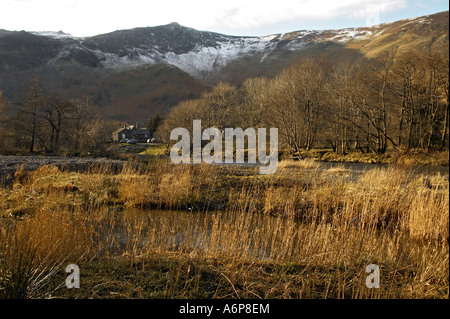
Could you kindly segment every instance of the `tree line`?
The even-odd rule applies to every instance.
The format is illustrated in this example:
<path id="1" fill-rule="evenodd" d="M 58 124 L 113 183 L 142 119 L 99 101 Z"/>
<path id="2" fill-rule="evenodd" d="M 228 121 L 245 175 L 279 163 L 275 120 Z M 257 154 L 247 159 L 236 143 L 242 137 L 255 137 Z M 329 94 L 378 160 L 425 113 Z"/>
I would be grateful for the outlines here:
<path id="1" fill-rule="evenodd" d="M 298 64 L 283 70 L 274 78 L 262 77 L 249 78 L 238 86 L 221 82 L 197 99 L 182 101 L 163 118 L 156 116 L 148 120 L 147 127 L 169 145 L 176 141 L 170 141 L 170 133 L 176 126 L 191 129 L 194 118 L 201 120 L 203 128 L 212 127 L 221 128 L 278 127 L 279 149 L 301 155 L 301 149 L 332 148 L 336 153 L 344 154 L 351 150 L 384 154 L 388 148 L 403 151 L 420 148 L 427 151 L 448 149 L 449 143 L 449 56 L 448 45 L 420 51 L 414 50 L 404 52 L 394 49 L 386 52 L 373 59 L 361 59 L 352 63 L 333 65 L 324 57 L 302 59 Z M 23 100 L 17 104 L 17 112 L 10 114 L 11 107 L 0 90 L 0 153 L 28 152 L 33 153 L 37 151 L 52 154 L 98 154 L 105 150 L 112 132 L 121 126 L 119 122 L 102 119 L 91 99 L 85 96 L 77 99 L 69 99 L 57 94 L 47 94 L 40 77 L 30 78 Z"/>
<path id="2" fill-rule="evenodd" d="M 16 112 L 11 112 L 11 107 L 0 90 L 0 153 L 21 153 L 26 152 L 33 153 L 40 152 L 48 154 L 70 154 L 75 155 L 100 154 L 105 151 L 112 132 L 119 127 L 117 122 L 101 119 L 98 113 L 98 109 L 89 97 L 85 96 L 74 99 L 69 99 L 57 94 L 48 94 L 40 78 L 36 76 L 29 79 L 23 100 L 17 103 Z"/>
<path id="3" fill-rule="evenodd" d="M 331 65 L 326 58 L 307 58 L 284 70 L 274 78 L 260 77 L 247 79 L 239 86 L 221 82 L 197 99 L 182 101 L 168 113 L 156 134 L 170 145 L 170 132 L 177 127 L 191 128 L 193 119 L 201 119 L 203 128 L 214 127 L 222 129 L 229 127 L 278 127 L 280 148 L 299 154 L 301 149 L 332 148 L 335 152 L 344 154 L 351 150 L 384 154 L 389 147 L 401 151 L 408 151 L 412 149 L 437 150 L 448 149 L 449 135 L 448 131 L 449 57 L 448 46 L 432 48 L 428 51 L 416 51 L 400 52 L 396 48 L 371 59 L 363 59 L 350 63 Z"/>

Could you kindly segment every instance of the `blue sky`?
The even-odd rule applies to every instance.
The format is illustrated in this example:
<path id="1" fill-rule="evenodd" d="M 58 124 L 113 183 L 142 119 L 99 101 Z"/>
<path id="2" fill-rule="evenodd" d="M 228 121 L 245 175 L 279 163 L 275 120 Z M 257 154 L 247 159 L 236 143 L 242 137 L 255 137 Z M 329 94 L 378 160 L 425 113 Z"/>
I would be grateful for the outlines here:
<path id="1" fill-rule="evenodd" d="M 443 0 L 310 0 L 223 0 L 219 1 L 203 0 L 180 1 L 176 0 L 55 0 L 1 0 L 0 5 L 0 29 L 36 31 L 62 31 L 77 36 L 89 36 L 109 32 L 120 29 L 160 25 L 177 22 L 185 26 L 232 35 L 248 35 L 259 36 L 305 29 L 334 29 L 350 27 L 360 27 L 430 14 L 448 10 L 448 2 Z"/>

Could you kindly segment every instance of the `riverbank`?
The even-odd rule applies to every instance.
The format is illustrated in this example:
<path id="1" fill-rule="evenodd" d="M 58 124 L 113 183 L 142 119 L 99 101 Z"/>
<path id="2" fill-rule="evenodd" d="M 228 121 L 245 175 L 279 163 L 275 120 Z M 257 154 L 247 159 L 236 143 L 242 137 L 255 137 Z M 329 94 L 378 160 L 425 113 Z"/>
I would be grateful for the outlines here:
<path id="1" fill-rule="evenodd" d="M 294 157 L 301 158 L 318 160 L 324 162 L 358 163 L 373 164 L 392 164 L 414 166 L 449 166 L 449 151 L 435 152 L 427 152 L 423 150 L 411 150 L 408 152 L 401 152 L 392 150 L 388 150 L 385 154 L 365 153 L 358 151 L 351 151 L 345 154 L 339 154 L 329 149 L 314 149 L 310 150 L 302 150 L 300 157 L 299 154 L 294 154 Z"/>

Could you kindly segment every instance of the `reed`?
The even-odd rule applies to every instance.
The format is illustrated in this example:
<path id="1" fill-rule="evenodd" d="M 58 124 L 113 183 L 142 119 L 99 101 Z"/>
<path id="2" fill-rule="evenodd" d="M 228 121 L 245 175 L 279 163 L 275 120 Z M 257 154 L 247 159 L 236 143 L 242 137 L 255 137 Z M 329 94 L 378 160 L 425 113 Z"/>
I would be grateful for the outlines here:
<path id="1" fill-rule="evenodd" d="M 128 165 L 119 170 L 107 166 L 95 167 L 83 172 L 71 172 L 48 166 L 29 173 L 19 171 L 12 186 L 0 188 L 0 240 L 0 296 L 14 298 L 43 298 L 55 296 L 90 297 L 227 298 L 448 298 L 448 255 L 449 189 L 448 176 L 419 174 L 404 168 L 396 167 L 373 169 L 355 176 L 344 170 L 327 170 L 319 167 L 283 165 L 275 176 L 255 176 L 251 168 L 246 171 L 236 167 L 176 165 L 161 161 L 142 165 Z M 73 262 L 83 264 L 86 278 L 83 288 L 74 295 L 62 286 L 64 275 L 63 266 Z M 382 287 L 374 291 L 365 287 L 365 266 L 372 263 L 381 266 Z M 226 203 L 221 210 L 194 209 L 203 203 L 205 208 L 215 200 Z"/>

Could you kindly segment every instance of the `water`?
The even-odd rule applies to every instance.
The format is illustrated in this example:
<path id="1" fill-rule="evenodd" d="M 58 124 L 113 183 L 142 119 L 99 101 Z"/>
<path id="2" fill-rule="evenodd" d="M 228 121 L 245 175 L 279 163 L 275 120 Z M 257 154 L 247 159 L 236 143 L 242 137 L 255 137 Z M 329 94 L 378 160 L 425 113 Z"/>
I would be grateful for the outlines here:
<path id="1" fill-rule="evenodd" d="M 111 210 L 104 221 L 95 225 L 98 235 L 97 240 L 104 243 L 107 250 L 115 253 L 130 250 L 150 249 L 185 250 L 193 250 L 207 252 L 212 249 L 218 251 L 230 251 L 237 250 L 238 244 L 225 240 L 224 236 L 228 237 L 235 236 L 235 241 L 240 241 L 246 245 L 241 251 L 235 251 L 240 254 L 250 253 L 264 259 L 271 254 L 273 246 L 261 244 L 265 241 L 261 236 L 272 236 L 272 232 L 277 230 L 276 223 L 282 224 L 279 217 L 242 212 L 224 211 L 207 212 L 155 210 L 124 209 L 126 210 Z M 286 178 L 300 179 L 313 182 L 319 171 L 327 171 L 327 178 L 343 178 L 350 181 L 357 180 L 361 174 L 373 169 L 387 169 L 396 165 L 383 164 L 341 163 L 322 162 L 317 166 L 307 169 L 293 167 L 278 171 Z M 448 179 L 448 167 L 406 167 L 402 167 L 412 174 L 420 174 L 431 175 L 440 174 Z M 248 174 L 252 172 L 251 168 L 242 167 Z M 258 230 L 261 234 L 255 235 L 254 230 Z M 284 223 L 283 227 L 290 226 Z"/>
<path id="2" fill-rule="evenodd" d="M 179 250 L 186 251 L 208 252 L 212 250 L 235 254 L 250 255 L 262 259 L 267 259 L 271 251 L 269 246 L 261 245 L 261 238 L 252 231 L 258 229 L 263 232 L 264 229 L 277 227 L 274 223 L 280 222 L 278 217 L 242 212 L 223 211 L 207 212 L 200 212 L 161 210 L 126 209 L 120 212 L 112 212 L 108 219 L 96 224 L 96 240 L 99 244 L 101 254 L 108 252 L 114 254 L 132 251 L 161 250 L 175 251 Z M 244 247 L 239 243 L 243 243 Z"/>
<path id="3" fill-rule="evenodd" d="M 381 164 L 359 163 L 324 162 L 320 162 L 320 169 L 324 170 L 341 167 L 354 173 L 363 173 L 373 169 L 379 169 L 398 168 L 410 171 L 415 174 L 435 175 L 439 173 L 442 175 L 449 175 L 449 166 L 408 166 L 392 164 Z"/>

